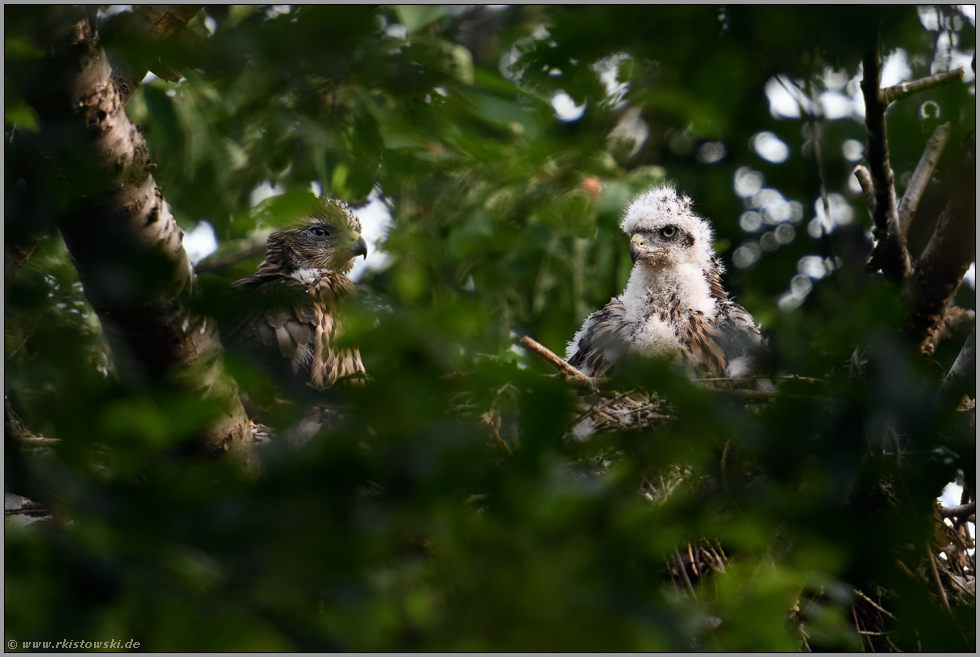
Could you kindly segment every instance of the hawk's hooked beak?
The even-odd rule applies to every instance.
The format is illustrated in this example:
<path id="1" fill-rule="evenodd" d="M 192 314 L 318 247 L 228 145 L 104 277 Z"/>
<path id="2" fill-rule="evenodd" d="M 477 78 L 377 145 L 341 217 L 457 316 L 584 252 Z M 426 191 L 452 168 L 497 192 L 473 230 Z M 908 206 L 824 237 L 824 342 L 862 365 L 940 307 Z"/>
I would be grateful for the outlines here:
<path id="1" fill-rule="evenodd" d="M 352 255 L 356 257 L 357 255 L 363 256 L 366 260 L 367 252 L 367 245 L 364 239 L 358 234 L 357 240 L 351 244 L 350 250 Z"/>
<path id="2" fill-rule="evenodd" d="M 634 265 L 644 254 L 666 254 L 669 250 L 665 248 L 650 250 L 647 246 L 646 242 L 641 235 L 637 234 L 631 238 L 630 251 L 631 259 Z"/>
<path id="3" fill-rule="evenodd" d="M 641 256 L 642 252 L 646 250 L 646 245 L 645 240 L 638 234 L 632 237 L 630 245 L 630 251 L 631 259 L 634 265 Z"/>

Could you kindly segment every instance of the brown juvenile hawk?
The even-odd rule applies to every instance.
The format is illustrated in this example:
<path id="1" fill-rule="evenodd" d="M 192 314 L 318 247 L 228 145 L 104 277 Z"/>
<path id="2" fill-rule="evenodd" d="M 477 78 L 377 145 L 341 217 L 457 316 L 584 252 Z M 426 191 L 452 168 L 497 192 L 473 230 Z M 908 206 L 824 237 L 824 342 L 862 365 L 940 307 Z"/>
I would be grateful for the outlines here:
<path id="1" fill-rule="evenodd" d="M 298 379 L 319 391 L 343 379 L 364 378 L 366 374 L 358 349 L 337 349 L 333 343 L 343 330 L 336 311 L 338 303 L 356 294 L 355 285 L 346 275 L 357 256 L 367 256 L 367 246 L 360 234 L 361 224 L 347 205 L 334 200 L 316 199 L 315 205 L 302 222 L 274 233 L 268 239 L 266 255 L 255 274 L 234 282 L 234 288 L 245 295 L 241 304 L 248 309 L 235 321 L 228 338 L 232 348 L 248 353 L 280 384 Z"/>
<path id="2" fill-rule="evenodd" d="M 587 318 L 568 346 L 566 360 L 589 377 L 601 375 L 624 356 L 635 354 L 650 356 L 665 354 L 682 356 L 698 377 L 717 377 L 744 378 L 756 372 L 759 358 L 767 352 L 766 342 L 747 310 L 729 299 L 721 284 L 722 264 L 712 248 L 712 230 L 707 222 L 692 212 L 690 198 L 678 194 L 672 186 L 664 185 L 652 189 L 636 198 L 629 206 L 619 227 L 631 237 L 630 249 L 634 266 L 624 292 Z"/>

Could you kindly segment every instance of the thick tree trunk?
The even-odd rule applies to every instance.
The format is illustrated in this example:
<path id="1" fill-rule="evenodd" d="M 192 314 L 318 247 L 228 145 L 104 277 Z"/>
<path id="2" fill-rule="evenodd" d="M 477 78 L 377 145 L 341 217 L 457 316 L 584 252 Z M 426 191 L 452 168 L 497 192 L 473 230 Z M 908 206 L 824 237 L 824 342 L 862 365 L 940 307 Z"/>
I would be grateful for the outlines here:
<path id="1" fill-rule="evenodd" d="M 49 157 L 42 155 L 53 150 L 45 144 L 44 137 L 59 139 L 59 131 L 49 129 L 42 135 L 27 134 L 23 129 L 9 135 L 5 156 L 7 167 L 14 170 L 16 182 L 7 188 L 8 199 L 6 204 L 4 253 L 5 259 L 5 289 L 30 257 L 40 240 L 49 230 L 56 211 L 51 205 L 51 198 L 40 198 L 29 189 L 44 186 L 43 178 L 52 175 L 63 177 Z M 148 43 L 179 42 L 186 45 L 195 41 L 197 37 L 185 25 L 201 9 L 198 5 L 144 5 L 114 16 L 105 27 L 122 40 L 142 39 Z M 159 76 L 175 82 L 181 76 L 171 65 L 151 55 L 132 62 L 118 55 L 109 58 L 112 64 L 112 78 L 116 85 L 121 102 L 124 106 L 151 67 Z M 36 78 L 59 77 L 55 61 L 34 71 Z M 49 14 L 48 35 L 57 33 L 65 27 Z M 56 113 L 57 99 L 49 109 Z M 89 20 L 93 18 L 92 12 L 88 11 Z"/>
<path id="2" fill-rule="evenodd" d="M 39 142 L 45 151 L 42 155 L 56 173 L 50 191 L 57 195 L 57 219 L 87 297 L 100 319 L 122 379 L 133 385 L 162 384 L 209 399 L 222 406 L 222 415 L 188 445 L 190 452 L 210 456 L 228 453 L 249 473 L 255 472 L 251 435 L 234 380 L 223 372 L 221 348 L 213 322 L 190 311 L 184 302 L 195 286 L 195 275 L 182 246 L 182 234 L 152 176 L 147 143 L 123 111 L 124 104 L 104 51 L 98 46 L 93 16 L 84 9 L 61 7 L 49 9 L 51 36 L 40 71 L 48 76 L 39 79 L 33 97 L 26 97 L 41 119 Z"/>

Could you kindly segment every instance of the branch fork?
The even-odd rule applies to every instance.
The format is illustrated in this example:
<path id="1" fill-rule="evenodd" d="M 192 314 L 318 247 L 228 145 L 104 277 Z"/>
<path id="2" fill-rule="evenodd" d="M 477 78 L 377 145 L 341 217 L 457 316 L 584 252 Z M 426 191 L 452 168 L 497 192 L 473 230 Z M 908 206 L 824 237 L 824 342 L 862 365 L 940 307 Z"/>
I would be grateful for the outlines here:
<path id="1" fill-rule="evenodd" d="M 881 62 L 878 44 L 863 57 L 864 78 L 861 87 L 866 107 L 865 123 L 867 135 L 866 162 L 856 167 L 854 173 L 863 191 L 873 222 L 874 245 L 866 266 L 868 272 L 881 271 L 887 280 L 903 287 L 913 307 L 906 331 L 929 354 L 942 335 L 951 300 L 975 255 L 975 142 L 970 148 L 963 165 L 953 170 L 952 195 L 938 221 L 930 242 L 916 263 L 908 253 L 907 236 L 919 204 L 943 152 L 951 137 L 951 123 L 938 126 L 928 141 L 902 198 L 898 201 L 890 160 L 885 115 L 888 105 L 918 92 L 962 79 L 965 71 L 961 68 L 881 89 Z"/>

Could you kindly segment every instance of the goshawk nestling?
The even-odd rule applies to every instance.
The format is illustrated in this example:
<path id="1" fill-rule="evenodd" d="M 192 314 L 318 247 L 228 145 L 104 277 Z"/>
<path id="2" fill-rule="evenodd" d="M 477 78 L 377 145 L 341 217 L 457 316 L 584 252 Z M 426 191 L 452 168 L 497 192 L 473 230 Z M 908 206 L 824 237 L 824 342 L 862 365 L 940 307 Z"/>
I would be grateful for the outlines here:
<path id="1" fill-rule="evenodd" d="M 234 282 L 234 288 L 243 294 L 241 305 L 247 308 L 235 321 L 226 339 L 232 349 L 249 353 L 273 379 L 281 383 L 297 380 L 320 391 L 342 379 L 364 378 L 366 374 L 358 349 L 337 349 L 335 341 L 343 329 L 336 311 L 339 303 L 355 294 L 355 285 L 347 276 L 357 256 L 366 256 L 367 248 L 358 219 L 345 203 L 317 198 L 312 209 L 301 222 L 269 235 L 265 257 L 255 274 Z"/>
<path id="2" fill-rule="evenodd" d="M 766 342 L 748 311 L 730 299 L 721 284 L 722 264 L 712 247 L 712 231 L 708 222 L 692 212 L 690 198 L 677 193 L 671 185 L 661 185 L 639 196 L 628 207 L 620 226 L 631 238 L 630 247 L 634 265 L 625 291 L 587 318 L 568 346 L 566 360 L 586 375 L 599 377 L 622 358 L 632 355 L 682 355 L 697 377 L 727 377 L 738 379 L 757 373 L 759 357 L 767 352 Z"/>

